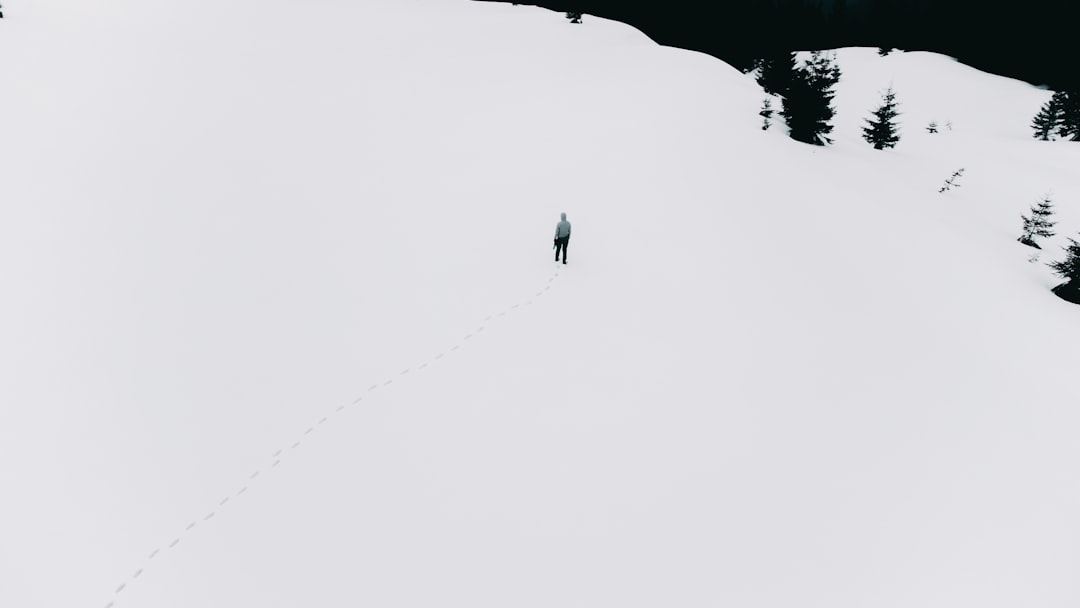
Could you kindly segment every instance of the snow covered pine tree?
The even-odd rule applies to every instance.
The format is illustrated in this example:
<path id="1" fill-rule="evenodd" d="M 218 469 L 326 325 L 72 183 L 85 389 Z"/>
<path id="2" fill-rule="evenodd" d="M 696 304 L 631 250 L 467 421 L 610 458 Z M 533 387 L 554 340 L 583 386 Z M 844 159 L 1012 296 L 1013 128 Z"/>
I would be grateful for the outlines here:
<path id="1" fill-rule="evenodd" d="M 1047 194 L 1036 205 L 1032 207 L 1030 216 L 1021 216 L 1023 220 L 1023 234 L 1018 238 L 1019 242 L 1038 249 L 1042 249 L 1034 239 L 1038 238 L 1048 238 L 1053 237 L 1055 233 L 1050 229 L 1057 223 L 1049 220 L 1053 214 L 1052 201 Z"/>

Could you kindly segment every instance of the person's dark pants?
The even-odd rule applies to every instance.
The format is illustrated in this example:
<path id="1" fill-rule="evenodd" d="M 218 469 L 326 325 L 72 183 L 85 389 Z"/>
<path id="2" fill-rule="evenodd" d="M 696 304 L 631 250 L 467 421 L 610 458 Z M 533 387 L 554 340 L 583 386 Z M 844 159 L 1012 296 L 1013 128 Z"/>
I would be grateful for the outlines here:
<path id="1" fill-rule="evenodd" d="M 564 238 L 555 239 L 556 249 L 555 261 L 559 261 L 560 257 L 560 251 L 562 254 L 562 259 L 564 264 L 566 263 L 568 243 L 569 241 L 569 236 Z"/>

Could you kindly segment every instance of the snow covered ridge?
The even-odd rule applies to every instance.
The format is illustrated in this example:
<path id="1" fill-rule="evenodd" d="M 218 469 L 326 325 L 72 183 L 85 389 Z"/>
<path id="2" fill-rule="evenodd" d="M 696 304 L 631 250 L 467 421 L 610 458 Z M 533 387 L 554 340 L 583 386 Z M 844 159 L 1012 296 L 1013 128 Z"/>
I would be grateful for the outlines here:
<path id="1" fill-rule="evenodd" d="M 658 47 L 631 27 L 586 17 L 578 26 L 547 10 L 452 1 L 264 2 L 10 0 L 0 28 L 0 94 L 5 120 L 0 142 L 0 464 L 0 606 L 53 607 L 530 606 L 1076 606 L 1078 512 L 1077 307 L 1051 295 L 1053 262 L 1080 228 L 1080 145 L 1032 139 L 1030 121 L 1052 94 L 929 54 L 840 48 L 832 146 L 806 146 L 760 124 L 761 89 L 751 77 L 705 55 Z M 900 140 L 893 149 L 874 150 L 861 131 L 890 85 L 896 94 Z M 1046 193 L 1053 200 L 1055 237 L 1040 238 L 1041 253 L 1016 241 Z M 555 268 L 549 238 L 562 211 L 574 225 L 574 260 Z"/>

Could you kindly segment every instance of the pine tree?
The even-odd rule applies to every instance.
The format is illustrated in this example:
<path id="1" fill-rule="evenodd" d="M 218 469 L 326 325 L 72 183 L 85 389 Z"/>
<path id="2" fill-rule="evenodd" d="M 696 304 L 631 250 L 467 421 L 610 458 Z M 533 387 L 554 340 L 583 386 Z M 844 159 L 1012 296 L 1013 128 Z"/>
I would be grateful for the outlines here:
<path id="1" fill-rule="evenodd" d="M 582 12 L 566 12 L 566 18 L 569 19 L 572 24 L 578 24 L 582 23 Z"/>
<path id="2" fill-rule="evenodd" d="M 758 114 L 763 118 L 762 130 L 768 130 L 771 125 L 771 120 L 774 113 L 770 99 L 766 98 L 763 102 L 762 107 Z"/>
<path id="3" fill-rule="evenodd" d="M 829 53 L 825 53 L 818 51 L 812 51 L 810 59 L 807 63 L 815 77 L 824 81 L 830 88 L 839 82 L 841 75 L 841 71 L 836 61 L 836 57 L 835 52 Z"/>
<path id="4" fill-rule="evenodd" d="M 882 105 L 873 112 L 874 118 L 865 120 L 869 125 L 862 128 L 864 139 L 876 149 L 894 148 L 899 139 L 895 120 L 898 115 L 894 90 L 890 87 L 884 94 Z"/>
<path id="5" fill-rule="evenodd" d="M 1062 117 L 1062 105 L 1063 99 L 1060 93 L 1054 93 L 1051 99 L 1046 102 L 1035 117 L 1031 125 L 1034 130 L 1034 138 L 1044 141 L 1048 141 L 1054 136 L 1061 123 Z"/>
<path id="6" fill-rule="evenodd" d="M 785 52 L 780 54 L 766 57 L 757 61 L 758 70 L 757 81 L 768 94 L 783 96 L 787 94 L 796 71 L 796 61 L 794 53 Z"/>
<path id="7" fill-rule="evenodd" d="M 1053 262 L 1049 264 L 1056 274 L 1070 282 L 1075 282 L 1080 281 L 1080 242 L 1069 237 L 1070 245 L 1065 248 L 1066 254 L 1066 259 L 1059 262 Z"/>
<path id="8" fill-rule="evenodd" d="M 832 55 L 814 51 L 809 61 L 796 69 L 788 94 L 784 97 L 781 114 L 786 119 L 792 138 L 802 142 L 817 145 L 824 145 L 833 141 L 827 136 L 834 128 L 829 122 L 836 113 L 831 104 L 834 94 L 833 88 L 840 79 L 840 71 Z"/>
<path id="9" fill-rule="evenodd" d="M 1058 101 L 1060 113 L 1057 129 L 1057 136 L 1064 138 L 1069 138 L 1073 141 L 1080 141 L 1080 92 L 1071 91 L 1069 92 L 1056 92 L 1054 96 Z"/>
<path id="10" fill-rule="evenodd" d="M 1053 214 L 1052 201 L 1047 194 L 1036 205 L 1032 207 L 1030 216 L 1021 216 L 1023 220 L 1023 234 L 1018 238 L 1019 242 L 1038 249 L 1042 249 L 1034 239 L 1038 238 L 1050 238 L 1056 234 L 1051 230 L 1056 223 L 1050 220 Z"/>

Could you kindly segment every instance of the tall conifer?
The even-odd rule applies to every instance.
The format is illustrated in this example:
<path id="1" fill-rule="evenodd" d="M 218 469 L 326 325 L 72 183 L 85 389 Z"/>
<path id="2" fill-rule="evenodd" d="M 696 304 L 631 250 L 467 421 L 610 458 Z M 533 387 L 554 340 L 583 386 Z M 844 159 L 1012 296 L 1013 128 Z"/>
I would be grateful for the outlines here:
<path id="1" fill-rule="evenodd" d="M 834 129 L 830 123 L 835 113 L 831 104 L 835 94 L 833 88 L 840 79 L 840 70 L 833 55 L 814 51 L 808 61 L 796 69 L 788 94 L 783 98 L 783 107 L 781 113 L 787 122 L 792 139 L 816 145 L 824 145 L 833 141 L 827 136 Z"/>
<path id="2" fill-rule="evenodd" d="M 1060 108 L 1060 114 L 1057 126 L 1057 136 L 1064 138 L 1068 138 L 1074 141 L 1080 141 L 1080 91 L 1071 91 L 1067 92 L 1055 92 L 1054 97 L 1058 99 L 1058 103 Z"/>
<path id="3" fill-rule="evenodd" d="M 794 53 L 786 52 L 765 57 L 757 62 L 758 68 L 757 82 L 761 85 L 766 93 L 781 96 L 786 95 L 790 87 L 796 71 L 796 59 Z"/>
<path id="4" fill-rule="evenodd" d="M 1031 125 L 1034 131 L 1033 136 L 1037 139 L 1044 141 L 1048 141 L 1058 135 L 1058 131 L 1062 118 L 1063 104 L 1065 100 L 1065 94 L 1059 92 L 1055 92 L 1049 101 L 1043 104 L 1038 113 L 1034 118 Z"/>

